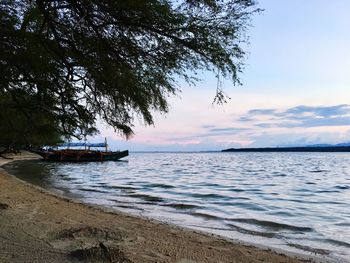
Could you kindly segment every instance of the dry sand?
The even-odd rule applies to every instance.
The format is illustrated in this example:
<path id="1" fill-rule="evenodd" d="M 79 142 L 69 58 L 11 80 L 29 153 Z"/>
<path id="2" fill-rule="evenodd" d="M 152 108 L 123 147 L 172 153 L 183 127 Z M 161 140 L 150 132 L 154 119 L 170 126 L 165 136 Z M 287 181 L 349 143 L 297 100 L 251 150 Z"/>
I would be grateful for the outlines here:
<path id="1" fill-rule="evenodd" d="M 250 246 L 231 242 L 221 238 L 175 227 L 162 223 L 117 212 L 107 211 L 97 207 L 88 206 L 66 198 L 59 197 L 37 187 L 32 186 L 10 175 L 0 168 L 0 262 L 121 262 L 173 262 L 182 263 L 205 262 L 264 262 L 279 263 L 286 262 L 293 263 L 306 261 L 297 258 Z M 30 154 L 15 155 L 15 159 L 21 159 L 36 158 Z M 8 161 L 0 158 L 0 166 Z"/>

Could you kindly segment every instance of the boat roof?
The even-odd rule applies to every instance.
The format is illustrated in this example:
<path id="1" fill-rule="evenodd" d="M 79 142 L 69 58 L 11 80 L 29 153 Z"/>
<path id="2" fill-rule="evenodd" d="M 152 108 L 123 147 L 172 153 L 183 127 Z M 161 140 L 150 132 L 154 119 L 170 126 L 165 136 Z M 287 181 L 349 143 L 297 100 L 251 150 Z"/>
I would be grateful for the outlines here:
<path id="1" fill-rule="evenodd" d="M 104 143 L 78 143 L 71 142 L 67 143 L 63 143 L 58 146 L 63 147 L 85 147 L 83 146 L 90 147 L 106 147 L 106 143 L 102 142 Z"/>

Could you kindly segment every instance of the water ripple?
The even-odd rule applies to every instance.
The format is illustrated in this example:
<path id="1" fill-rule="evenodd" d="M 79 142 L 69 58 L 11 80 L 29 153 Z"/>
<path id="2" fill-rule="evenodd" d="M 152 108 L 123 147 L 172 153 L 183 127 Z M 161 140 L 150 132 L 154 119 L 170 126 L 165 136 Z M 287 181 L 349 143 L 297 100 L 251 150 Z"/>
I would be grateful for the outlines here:
<path id="1" fill-rule="evenodd" d="M 268 228 L 276 230 L 287 230 L 305 232 L 309 232 L 313 231 L 313 229 L 309 227 L 305 227 L 293 225 L 283 224 L 284 223 L 279 223 L 272 221 L 261 220 L 250 218 L 238 218 L 236 219 L 231 219 L 231 221 L 239 222 L 244 223 L 262 226 L 266 228 Z"/>

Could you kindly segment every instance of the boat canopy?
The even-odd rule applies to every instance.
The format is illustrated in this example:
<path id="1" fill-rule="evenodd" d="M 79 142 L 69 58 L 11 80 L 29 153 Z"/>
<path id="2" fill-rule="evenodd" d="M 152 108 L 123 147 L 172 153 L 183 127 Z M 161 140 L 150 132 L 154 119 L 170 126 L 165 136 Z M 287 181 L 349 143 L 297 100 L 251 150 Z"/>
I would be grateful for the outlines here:
<path id="1" fill-rule="evenodd" d="M 104 142 L 102 143 L 63 143 L 58 146 L 60 147 L 106 147 L 107 144 Z"/>

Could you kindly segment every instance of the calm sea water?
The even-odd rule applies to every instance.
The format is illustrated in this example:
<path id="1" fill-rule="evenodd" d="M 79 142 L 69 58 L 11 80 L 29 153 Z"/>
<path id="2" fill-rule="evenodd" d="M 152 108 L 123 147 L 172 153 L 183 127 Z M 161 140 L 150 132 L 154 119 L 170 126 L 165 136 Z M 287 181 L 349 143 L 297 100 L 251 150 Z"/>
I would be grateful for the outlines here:
<path id="1" fill-rule="evenodd" d="M 39 161 L 27 161 L 8 164 L 5 169 L 23 179 L 46 188 L 55 190 L 82 200 L 86 202 L 114 208 L 134 214 L 149 217 L 187 227 L 217 234 L 230 238 L 247 242 L 265 245 L 290 251 L 336 259 L 343 262 L 350 262 L 350 153 L 131 153 L 127 161 L 119 162 L 89 163 L 47 163 Z"/>

